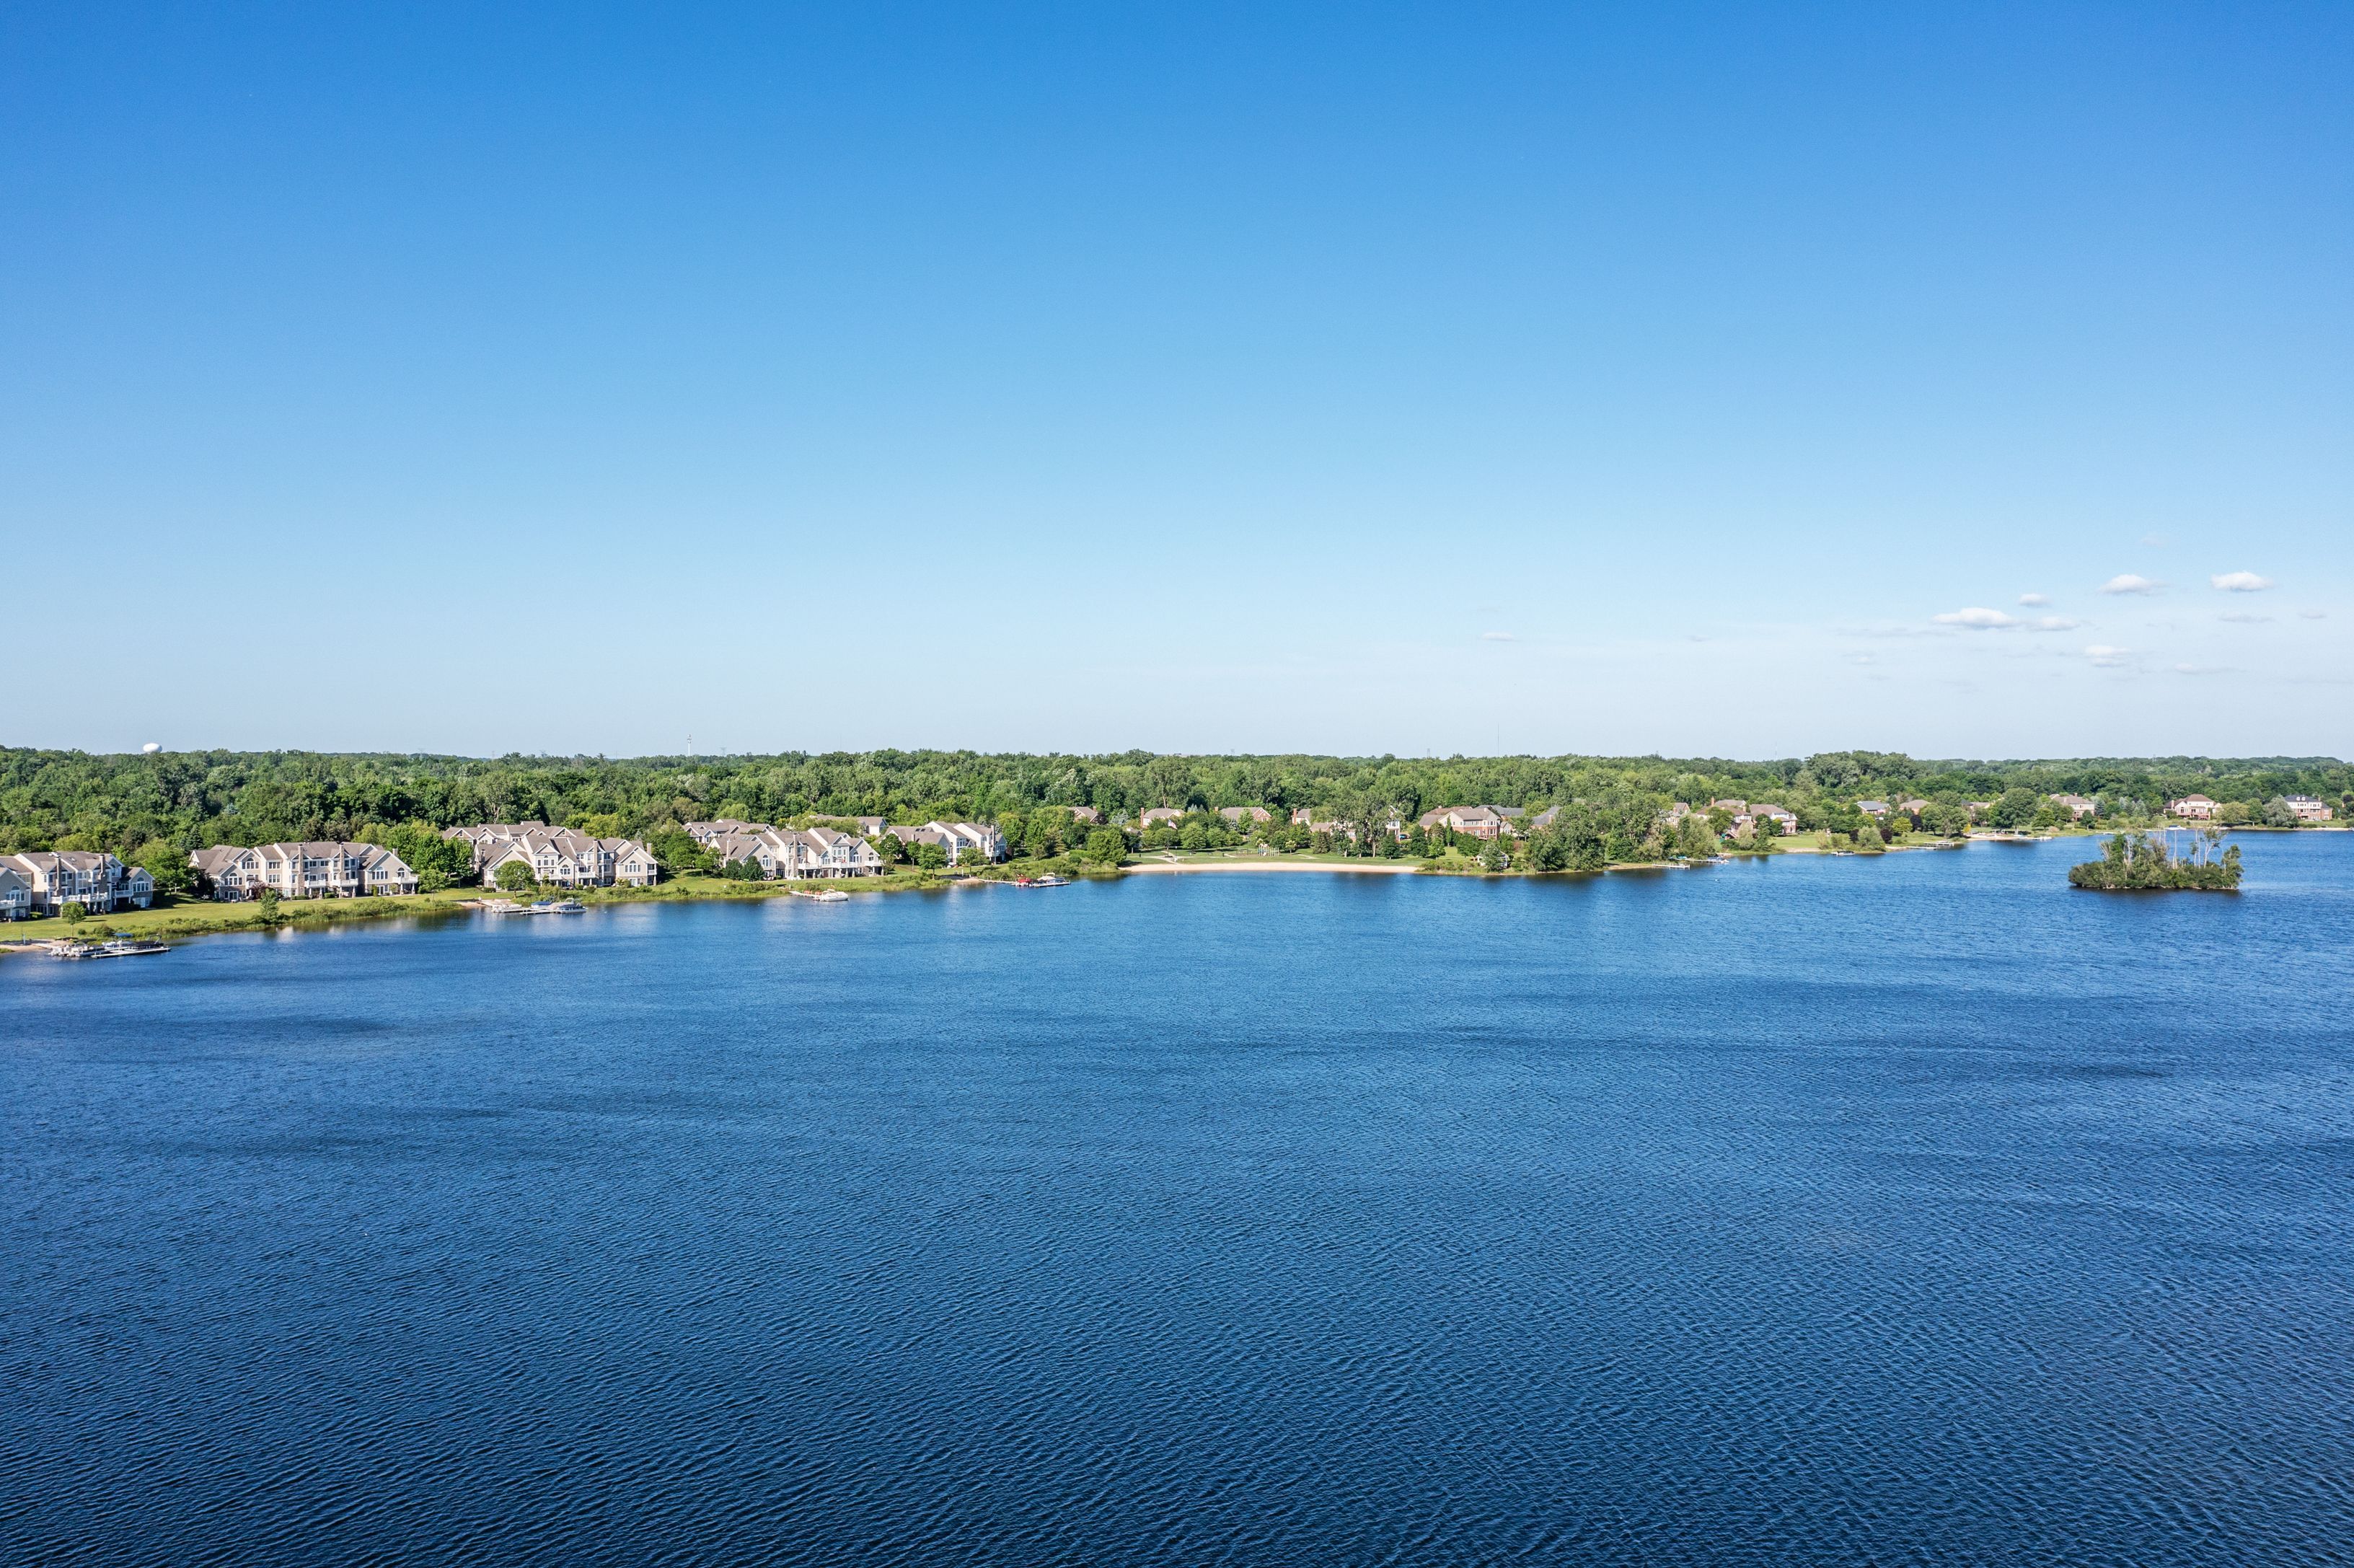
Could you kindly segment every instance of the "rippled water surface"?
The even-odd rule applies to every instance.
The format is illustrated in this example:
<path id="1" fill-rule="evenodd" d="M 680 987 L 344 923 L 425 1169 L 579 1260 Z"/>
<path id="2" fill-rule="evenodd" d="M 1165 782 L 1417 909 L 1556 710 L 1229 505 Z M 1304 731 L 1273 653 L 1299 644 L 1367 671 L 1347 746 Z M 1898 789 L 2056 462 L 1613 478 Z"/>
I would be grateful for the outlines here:
<path id="1" fill-rule="evenodd" d="M 2354 836 L 2252 837 L 2239 897 L 2073 895 L 2062 883 L 2082 844 L 1773 863 L 1540 884 L 1308 875 L 1136 877 L 1118 885 L 598 911 L 585 916 L 211 939 L 136 963 L 0 962 L 0 1559 L 14 1563 L 2301 1563 L 2354 1562 Z"/>

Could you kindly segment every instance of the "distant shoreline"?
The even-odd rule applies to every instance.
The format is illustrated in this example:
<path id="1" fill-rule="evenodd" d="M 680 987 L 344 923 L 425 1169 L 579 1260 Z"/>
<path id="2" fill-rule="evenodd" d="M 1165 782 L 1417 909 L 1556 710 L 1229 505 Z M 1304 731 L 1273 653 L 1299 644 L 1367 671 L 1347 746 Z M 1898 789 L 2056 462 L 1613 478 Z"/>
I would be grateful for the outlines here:
<path id="1" fill-rule="evenodd" d="M 1162 861 L 1131 862 L 1119 868 L 1123 874 L 1236 872 L 1323 873 L 1344 874 L 1416 874 L 1422 870 L 1420 863 L 1372 861 L 1360 864 L 1331 861 L 1286 861 L 1258 859 L 1250 860 L 1172 862 Z"/>
<path id="2" fill-rule="evenodd" d="M 217 903 L 193 897 L 176 898 L 151 909 L 91 916 L 80 932 L 53 918 L 0 926 L 0 960 L 14 953 L 37 951 L 48 939 L 80 935 L 94 940 L 108 933 L 175 943 L 214 935 L 260 934 L 394 918 L 440 920 L 477 916 L 493 891 L 467 887 L 419 895 L 288 901 L 271 921 L 255 902 Z M 1129 860 L 1116 868 L 1057 862 L 1040 864 L 1031 875 L 1053 870 L 1083 881 L 1116 881 L 1129 875 L 1211 873 L 1414 876 L 1501 881 L 1678 869 L 1675 862 L 1620 863 L 1591 870 L 1541 873 L 1516 869 L 1500 873 L 1415 861 L 1325 857 L 1161 859 Z M 1001 863 L 978 875 L 897 869 L 880 877 L 739 883 L 701 874 L 687 875 L 650 888 L 555 888 L 546 892 L 578 898 L 595 907 L 636 904 L 758 901 L 824 887 L 865 895 L 917 891 L 945 892 L 960 886 L 1012 885 L 1023 872 Z M 1893 844 L 1880 852 L 1840 852 L 1811 842 L 1779 843 L 1772 855 L 1732 854 L 1733 861 L 1843 853 L 1870 858 L 1923 850 L 1953 850 L 1987 842 L 2040 842 L 2066 838 L 2098 839 L 2108 832 L 2062 832 L 2015 836 L 1974 832 L 1968 839 Z M 2233 829 L 2233 832 L 2347 832 L 2349 825 L 2292 830 Z"/>

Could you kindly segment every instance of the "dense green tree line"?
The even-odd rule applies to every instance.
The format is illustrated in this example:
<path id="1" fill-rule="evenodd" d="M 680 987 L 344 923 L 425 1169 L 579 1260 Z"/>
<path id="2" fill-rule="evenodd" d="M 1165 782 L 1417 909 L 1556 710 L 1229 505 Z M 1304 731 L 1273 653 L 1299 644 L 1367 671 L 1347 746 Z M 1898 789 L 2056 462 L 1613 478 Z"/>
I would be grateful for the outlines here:
<path id="1" fill-rule="evenodd" d="M 2285 795 L 2316 795 L 2341 809 L 2354 798 L 2354 769 L 2335 759 L 2189 758 L 1948 763 L 1858 750 L 1778 760 L 1501 757 L 1431 758 L 1119 754 L 1094 757 L 920 751 L 632 759 L 203 752 L 122 755 L 0 747 L 0 850 L 105 848 L 155 867 L 206 843 L 364 837 L 419 849 L 443 825 L 531 819 L 663 842 L 686 820 L 726 816 L 777 821 L 875 814 L 903 821 L 935 818 L 994 821 L 1017 843 L 1079 850 L 1088 840 L 1067 809 L 1087 805 L 1115 820 L 1157 805 L 1212 810 L 1225 805 L 1267 805 L 1281 821 L 1297 806 L 1343 821 L 1407 820 L 1437 805 L 1568 806 L 1544 853 L 1572 863 L 1636 858 L 1660 837 L 1657 809 L 1671 800 L 1767 800 L 1790 807 L 1803 825 L 1852 832 L 1856 800 L 1924 798 L 1945 811 L 1978 800 L 2031 820 L 2055 790 L 2099 798 L 2115 816 L 2147 815 L 2171 796 L 2204 792 L 2254 822 Z"/>

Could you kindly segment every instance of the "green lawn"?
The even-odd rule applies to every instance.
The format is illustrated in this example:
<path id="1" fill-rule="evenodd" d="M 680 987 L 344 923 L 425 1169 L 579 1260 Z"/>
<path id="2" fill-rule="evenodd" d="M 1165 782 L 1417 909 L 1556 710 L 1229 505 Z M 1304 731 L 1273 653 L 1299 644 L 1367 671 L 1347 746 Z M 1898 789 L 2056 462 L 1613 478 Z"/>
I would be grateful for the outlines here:
<path id="1" fill-rule="evenodd" d="M 883 875 L 822 883 L 801 881 L 742 882 L 694 874 L 665 881 L 652 888 L 550 889 L 506 895 L 491 888 L 465 887 L 408 896 L 281 901 L 275 922 L 266 919 L 258 902 L 217 903 L 208 899 L 162 895 L 154 908 L 90 916 L 76 927 L 56 917 L 0 925 L 0 942 L 31 941 L 74 936 L 96 938 L 113 933 L 150 938 L 175 938 L 216 933 L 392 917 L 460 914 L 472 901 L 502 896 L 526 902 L 540 896 L 572 896 L 588 905 L 720 899 L 760 899 L 832 886 L 851 893 L 873 893 L 946 886 L 952 874 L 899 867 Z M 1061 863 L 1022 862 L 989 869 L 992 880 L 1059 869 L 1066 874 L 1105 874 L 1102 868 Z"/>
<path id="2" fill-rule="evenodd" d="M 36 940 L 71 936 L 98 937 L 111 932 L 157 938 L 269 927 L 258 903 L 217 903 L 205 899 L 161 895 L 153 908 L 92 916 L 76 927 L 57 916 L 0 926 L 0 941 Z M 419 895 L 289 902 L 281 905 L 279 925 L 447 913 L 461 899 L 479 895 L 477 890 L 466 889 Z"/>

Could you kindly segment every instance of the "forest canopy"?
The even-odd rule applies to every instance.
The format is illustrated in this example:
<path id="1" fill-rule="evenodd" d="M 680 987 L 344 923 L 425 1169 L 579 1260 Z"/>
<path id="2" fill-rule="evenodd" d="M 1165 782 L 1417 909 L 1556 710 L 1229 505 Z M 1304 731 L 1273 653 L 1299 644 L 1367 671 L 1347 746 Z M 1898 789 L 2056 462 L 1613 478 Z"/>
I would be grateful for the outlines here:
<path id="1" fill-rule="evenodd" d="M 2257 806 L 2287 795 L 2317 796 L 2343 810 L 2354 771 L 2338 759 L 2176 758 L 1992 762 L 1918 760 L 1901 754 L 1850 750 L 1768 761 L 1661 758 L 1187 756 L 1133 752 L 1095 756 L 916 751 L 627 758 L 207 751 L 117 755 L 0 747 L 0 853 L 61 848 L 104 849 L 143 863 L 217 842 L 249 844 L 284 840 L 385 838 L 390 831 L 532 819 L 602 834 L 652 838 L 691 820 L 730 816 L 774 822 L 811 816 L 997 821 L 1043 807 L 1091 806 L 1113 821 L 1150 808 L 1310 807 L 1347 821 L 1413 815 L 1437 806 L 1585 804 L 1617 810 L 1727 797 L 1780 802 L 1809 822 L 1848 815 L 1855 800 L 1920 798 L 1945 804 L 1997 800 L 2008 791 L 2077 793 L 2143 815 L 2185 792 Z"/>

